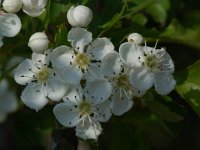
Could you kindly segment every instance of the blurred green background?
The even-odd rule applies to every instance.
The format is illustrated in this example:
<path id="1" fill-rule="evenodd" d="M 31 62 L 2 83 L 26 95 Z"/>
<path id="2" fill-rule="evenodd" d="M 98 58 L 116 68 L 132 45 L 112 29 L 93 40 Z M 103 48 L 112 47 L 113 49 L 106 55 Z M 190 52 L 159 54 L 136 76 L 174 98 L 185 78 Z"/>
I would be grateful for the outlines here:
<path id="1" fill-rule="evenodd" d="M 56 47 L 65 44 L 70 45 L 67 41 L 67 34 L 71 27 L 67 22 L 66 14 L 71 5 L 83 4 L 91 8 L 94 14 L 93 21 L 87 29 L 93 33 L 93 38 L 101 37 L 105 36 L 111 39 L 117 51 L 120 44 L 125 41 L 129 33 L 136 32 L 142 34 L 149 46 L 154 46 L 157 40 L 159 40 L 157 48 L 164 47 L 170 54 L 175 63 L 176 70 L 174 74 L 177 84 L 176 89 L 167 96 L 158 96 L 152 88 L 145 96 L 139 99 L 135 99 L 135 104 L 132 110 L 119 117 L 113 116 L 111 120 L 103 125 L 103 132 L 98 141 L 88 141 L 92 150 L 173 150 L 200 150 L 200 60 L 200 0 L 81 0 L 49 0 L 45 12 L 39 18 L 32 18 L 21 12 L 18 13 L 23 25 L 20 34 L 13 38 L 5 38 L 4 45 L 0 50 L 0 61 L 3 72 L 10 57 L 17 56 L 27 57 L 30 58 L 31 52 L 27 45 L 30 36 L 36 32 L 45 30 L 50 40 L 50 47 Z M 0 150 L 40 150 L 51 149 L 55 146 L 55 150 L 75 150 L 77 145 L 77 140 L 73 129 L 65 129 L 57 123 L 52 111 L 54 105 L 50 104 L 40 111 L 36 112 L 24 106 L 20 100 L 20 94 L 24 87 L 18 85 L 5 73 L 2 77 L 8 78 L 19 99 L 19 110 L 9 115 L 7 121 L 0 125 Z"/>

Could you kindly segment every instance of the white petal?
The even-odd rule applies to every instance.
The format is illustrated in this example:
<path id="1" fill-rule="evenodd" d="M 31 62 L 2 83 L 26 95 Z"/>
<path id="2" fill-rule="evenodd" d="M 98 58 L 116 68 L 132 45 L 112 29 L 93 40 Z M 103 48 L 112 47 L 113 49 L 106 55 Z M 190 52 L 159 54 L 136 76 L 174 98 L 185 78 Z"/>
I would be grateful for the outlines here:
<path id="1" fill-rule="evenodd" d="M 154 83 L 155 89 L 158 93 L 158 94 L 163 95 L 165 95 L 169 93 L 175 88 L 176 82 L 173 78 L 173 76 L 169 73 L 158 73 L 156 74 L 155 75 L 155 79 Z"/>
<path id="2" fill-rule="evenodd" d="M 86 86 L 84 90 L 85 95 L 88 100 L 92 103 L 98 103 L 102 102 L 106 100 L 110 97 L 111 94 L 113 89 L 111 83 L 106 79 L 98 79 L 100 80 L 95 80 L 91 82 L 86 82 Z"/>
<path id="3" fill-rule="evenodd" d="M 97 121 L 91 118 L 91 119 L 90 121 L 88 117 L 86 120 L 79 122 L 79 123 L 76 127 L 76 135 L 81 138 L 85 140 L 89 139 L 93 139 L 97 140 L 98 136 L 100 135 L 103 129 L 102 130 L 101 124 Z"/>
<path id="4" fill-rule="evenodd" d="M 36 66 L 40 68 L 42 68 L 44 66 L 48 66 L 49 64 L 49 58 L 50 60 L 49 55 L 34 53 L 32 53 L 32 61 L 35 67 Z"/>
<path id="5" fill-rule="evenodd" d="M 111 52 L 113 53 L 109 53 L 107 56 L 106 55 L 102 61 L 102 66 L 104 74 L 106 77 L 110 76 L 112 77 L 117 76 L 121 73 L 121 69 L 123 68 L 121 68 L 123 65 L 122 61 L 118 53 L 116 52 Z"/>
<path id="6" fill-rule="evenodd" d="M 59 122 L 60 123 L 64 126 L 69 127 L 73 127 L 78 124 L 78 123 L 80 120 L 79 116 L 80 117 L 76 104 L 75 104 L 70 101 L 67 101 L 56 105 L 53 110 L 54 114 L 56 117 L 56 118 Z"/>
<path id="7" fill-rule="evenodd" d="M 94 40 L 91 44 L 91 45 L 88 46 L 87 53 L 93 60 L 102 60 L 103 58 L 104 57 L 109 53 L 114 51 L 114 47 L 110 40 L 109 39 L 104 37 L 105 38 L 98 38 Z"/>
<path id="8" fill-rule="evenodd" d="M 130 81 L 133 87 L 134 87 L 139 90 L 146 90 L 152 87 L 153 86 L 154 78 L 154 74 L 144 68 L 136 67 L 132 69 L 129 75 Z"/>
<path id="9" fill-rule="evenodd" d="M 21 29 L 21 22 L 18 16 L 14 14 L 6 13 L 4 13 L 0 15 L 0 32 L 1 36 L 12 37 L 16 36 L 18 34 Z"/>
<path id="10" fill-rule="evenodd" d="M 70 49 L 68 46 L 62 45 L 64 46 L 62 46 L 55 48 L 51 54 L 51 59 L 52 65 L 56 67 L 57 68 L 62 69 L 66 66 L 70 66 L 70 64 L 74 61 L 73 56 L 74 56 L 74 52 L 71 50 Z"/>
<path id="11" fill-rule="evenodd" d="M 74 60 L 74 55 L 73 51 L 70 50 L 69 47 L 65 46 L 61 46 L 55 49 L 54 50 L 51 55 L 51 61 L 53 66 L 58 70 L 61 77 L 64 82 L 72 84 L 78 84 L 80 81 L 83 75 L 81 69 L 77 68 L 72 64 Z"/>
<path id="12" fill-rule="evenodd" d="M 33 65 L 32 61 L 28 59 L 26 59 L 21 63 L 20 63 L 14 71 L 14 78 L 17 83 L 22 85 L 26 85 L 26 84 L 31 82 L 32 81 L 36 79 L 34 78 L 36 71 L 37 73 L 37 68 Z"/>
<path id="13" fill-rule="evenodd" d="M 121 57 L 123 61 L 123 62 L 129 66 L 141 66 L 142 62 L 141 64 L 143 58 L 142 49 L 142 47 L 138 45 L 134 44 L 130 42 L 126 42 L 126 43 L 121 44 L 119 48 L 119 54 Z"/>
<path id="14" fill-rule="evenodd" d="M 53 78 L 49 78 L 47 82 L 46 88 L 48 95 L 47 93 L 48 98 L 49 98 L 54 101 L 58 101 L 62 99 L 65 95 L 68 89 L 68 85 L 64 83 L 60 82 L 56 80 L 52 77 Z"/>
<path id="15" fill-rule="evenodd" d="M 68 36 L 68 41 L 70 41 L 72 45 L 75 49 L 78 52 L 83 53 L 84 47 L 89 44 L 92 40 L 92 33 L 83 28 L 76 27 L 74 28 L 73 28 L 69 31 Z"/>
<path id="16" fill-rule="evenodd" d="M 102 122 L 106 122 L 111 118 L 112 114 L 110 110 L 110 102 L 111 101 L 107 100 L 102 103 L 98 104 L 92 107 L 96 108 L 95 109 L 97 113 L 94 113 L 94 118 L 99 121 Z"/>
<path id="17" fill-rule="evenodd" d="M 74 103 L 74 104 L 78 104 L 82 101 L 83 97 L 83 90 L 81 86 L 79 85 L 71 85 L 68 91 L 67 92 L 67 93 L 63 100 L 66 101 L 70 101 Z"/>
<path id="18" fill-rule="evenodd" d="M 101 65 L 103 64 L 99 63 L 94 63 L 90 65 L 87 72 L 85 74 L 85 76 L 84 76 L 87 82 L 91 82 L 95 80 L 104 79 L 104 75 L 102 71 L 103 71 Z"/>
<path id="19" fill-rule="evenodd" d="M 48 99 L 46 98 L 47 94 L 45 90 L 41 85 L 42 84 L 33 83 L 29 83 L 23 91 L 21 97 L 21 98 L 25 105 L 31 108 L 36 110 L 37 111 L 41 109 L 48 103 Z"/>
<path id="20" fill-rule="evenodd" d="M 111 109 L 114 115 L 120 116 L 124 114 L 124 113 L 128 111 L 132 108 L 133 102 L 132 97 L 127 91 L 123 90 L 118 90 L 111 98 L 112 102 L 111 103 Z"/>

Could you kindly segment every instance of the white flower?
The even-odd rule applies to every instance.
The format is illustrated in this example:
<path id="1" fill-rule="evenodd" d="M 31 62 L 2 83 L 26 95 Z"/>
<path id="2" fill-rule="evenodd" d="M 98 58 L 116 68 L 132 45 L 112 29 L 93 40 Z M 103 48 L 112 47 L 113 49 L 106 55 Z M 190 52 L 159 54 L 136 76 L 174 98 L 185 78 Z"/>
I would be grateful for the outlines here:
<path id="1" fill-rule="evenodd" d="M 122 44 L 119 49 L 121 57 L 126 64 L 132 66 L 133 68 L 130 73 L 129 77 L 130 77 L 131 84 L 138 89 L 142 90 L 146 90 L 150 88 L 154 85 L 157 92 L 162 95 L 168 94 L 170 92 L 174 89 L 176 83 L 174 79 L 173 78 L 172 74 L 174 71 L 174 64 L 171 58 L 164 48 L 160 48 L 162 49 L 156 49 L 156 45 L 154 48 L 146 46 L 142 47 L 128 42 Z"/>
<path id="2" fill-rule="evenodd" d="M 22 1 L 20 0 L 4 0 L 2 6 L 3 4 L 3 9 L 7 12 L 12 13 L 16 13 L 21 9 L 22 5 Z"/>
<path id="3" fill-rule="evenodd" d="M 68 10 L 67 17 L 68 21 L 71 26 L 82 27 L 87 27 L 92 20 L 93 16 L 92 11 L 91 12 L 90 8 L 87 7 L 82 5 L 79 5 L 75 7 L 73 6 Z"/>
<path id="4" fill-rule="evenodd" d="M 104 76 L 111 82 L 113 87 L 113 91 L 110 99 L 111 101 L 111 109 L 114 115 L 118 115 L 118 116 L 123 114 L 132 108 L 133 102 L 133 100 L 132 100 L 134 96 L 140 97 L 141 96 L 146 92 L 144 91 L 135 89 L 133 86 L 131 86 L 128 76 L 129 68 L 123 64 L 123 63 L 118 53 L 116 52 L 111 52 L 113 53 L 109 53 L 107 56 L 106 55 L 102 61 L 102 65 L 103 71 Z"/>
<path id="5" fill-rule="evenodd" d="M 18 16 L 17 15 L 8 13 L 0 12 L 0 36 L 2 37 L 6 36 L 7 37 L 12 37 L 16 36 L 19 32 L 21 28 L 21 22 Z"/>
<path id="6" fill-rule="evenodd" d="M 36 17 L 41 15 L 45 10 L 44 6 L 45 7 L 47 3 L 47 0 L 22 0 L 23 6 L 22 8 L 23 12 L 24 12 L 28 15 L 32 17 Z"/>
<path id="7" fill-rule="evenodd" d="M 36 53 L 40 53 L 40 54 L 47 50 L 48 48 L 49 41 L 47 35 L 43 32 L 37 32 L 35 33 L 31 36 L 29 40 L 28 45 L 32 50 L 32 51 Z"/>
<path id="8" fill-rule="evenodd" d="M 101 134 L 102 130 L 101 126 L 99 122 L 104 122 L 108 121 L 111 116 L 111 113 L 109 109 L 109 101 L 104 101 L 103 103 L 99 103 L 99 102 L 93 99 L 88 98 L 85 94 L 85 91 L 79 86 L 74 86 L 72 87 L 71 87 L 66 96 L 63 103 L 58 104 L 54 107 L 53 111 L 58 121 L 64 126 L 68 127 L 72 127 L 76 126 L 76 135 L 80 137 L 85 140 L 86 139 L 97 139 L 100 134 Z"/>
<path id="9" fill-rule="evenodd" d="M 48 50 L 45 54 L 39 54 L 33 53 L 32 58 L 32 60 L 28 59 L 25 59 L 15 70 L 14 75 L 15 81 L 19 84 L 23 85 L 27 85 L 25 89 L 23 91 L 21 97 L 22 101 L 29 107 L 36 110 L 37 111 L 44 107 L 47 103 L 49 98 L 50 99 L 54 101 L 57 101 L 63 98 L 63 97 L 66 93 L 68 86 L 60 81 L 60 79 L 58 71 L 51 67 L 50 64 L 49 55 L 50 55 Z"/>
<path id="10" fill-rule="evenodd" d="M 135 44 L 141 44 L 143 42 L 143 38 L 140 34 L 136 33 L 133 33 L 129 35 L 127 39 L 129 43 L 130 42 L 131 42 Z"/>
<path id="11" fill-rule="evenodd" d="M 8 82 L 6 79 L 4 79 L 0 81 L 0 123 L 4 121 L 6 118 L 8 113 L 10 113 L 16 110 L 17 108 L 17 99 L 14 93 L 13 94 L 13 90 L 12 92 L 9 87 Z"/>
<path id="12" fill-rule="evenodd" d="M 94 61 L 98 61 L 102 60 L 104 56 L 105 56 L 110 52 L 114 51 L 114 47 L 110 40 L 106 38 L 98 38 L 93 41 L 92 40 L 92 34 L 88 31 L 86 29 L 80 28 L 76 27 L 78 28 L 72 28 L 69 32 L 68 36 L 68 40 L 70 41 L 73 48 L 72 49 L 66 46 L 61 46 L 55 49 L 52 54 L 52 65 L 56 68 L 60 70 L 61 70 L 61 74 L 65 81 L 74 84 L 78 84 L 82 78 L 84 73 L 88 70 L 88 68 L 93 62 Z"/>

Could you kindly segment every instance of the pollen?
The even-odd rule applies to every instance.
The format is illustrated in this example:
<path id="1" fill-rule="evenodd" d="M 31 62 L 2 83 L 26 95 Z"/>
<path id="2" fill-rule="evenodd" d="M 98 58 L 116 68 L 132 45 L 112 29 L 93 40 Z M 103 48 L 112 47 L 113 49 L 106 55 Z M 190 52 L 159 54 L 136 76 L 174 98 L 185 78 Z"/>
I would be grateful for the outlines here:
<path id="1" fill-rule="evenodd" d="M 75 64 L 77 65 L 82 69 L 87 69 L 87 68 L 91 62 L 87 55 L 83 53 L 80 53 L 76 55 L 75 60 Z"/>
<path id="2" fill-rule="evenodd" d="M 127 75 L 123 74 L 124 75 L 121 75 L 115 79 L 116 81 L 116 83 L 117 87 L 121 88 L 125 88 L 129 86 L 129 83 Z"/>
<path id="3" fill-rule="evenodd" d="M 41 69 L 36 75 L 37 80 L 42 82 L 45 81 L 49 78 L 50 73 L 50 69 L 46 67 L 45 67 Z"/>

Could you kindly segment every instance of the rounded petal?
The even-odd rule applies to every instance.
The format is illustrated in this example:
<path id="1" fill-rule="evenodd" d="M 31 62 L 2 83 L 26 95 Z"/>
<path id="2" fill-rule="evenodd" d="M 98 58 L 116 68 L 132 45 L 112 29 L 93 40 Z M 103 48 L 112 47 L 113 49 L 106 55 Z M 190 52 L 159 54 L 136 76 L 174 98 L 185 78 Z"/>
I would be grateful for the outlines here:
<path id="1" fill-rule="evenodd" d="M 41 109 L 48 103 L 48 99 L 46 98 L 47 94 L 45 89 L 43 88 L 41 84 L 33 83 L 29 83 L 23 91 L 21 97 L 21 98 L 25 105 L 31 108 L 36 110 L 37 111 Z"/>
<path id="2" fill-rule="evenodd" d="M 113 89 L 111 83 L 106 79 L 98 79 L 100 80 L 95 80 L 91 82 L 86 82 L 86 86 L 84 90 L 84 93 L 87 99 L 92 103 L 100 103 L 106 100 L 110 97 L 111 94 Z"/>
<path id="3" fill-rule="evenodd" d="M 176 82 L 173 78 L 173 76 L 171 74 L 167 73 L 159 73 L 155 74 L 155 79 L 154 83 L 155 89 L 158 93 L 158 94 L 163 95 L 165 95 L 169 93 L 175 88 Z"/>
<path id="4" fill-rule="evenodd" d="M 88 46 L 87 53 L 93 60 L 97 60 L 97 61 L 101 60 L 109 53 L 114 51 L 114 46 L 111 41 L 107 38 L 103 37 L 105 38 L 98 38 L 94 40 L 91 44 L 91 45 Z"/>
<path id="5" fill-rule="evenodd" d="M 45 66 L 48 66 L 50 62 L 49 57 L 49 55 L 34 53 L 32 53 L 32 61 L 34 65 L 35 66 L 39 68 L 41 68 Z"/>
<path id="6" fill-rule="evenodd" d="M 132 85 L 134 87 L 139 90 L 146 90 L 152 87 L 153 86 L 154 78 L 154 74 L 144 68 L 137 67 L 133 68 L 130 72 L 129 76 L 130 80 L 130 82 Z"/>
<path id="7" fill-rule="evenodd" d="M 64 83 L 58 81 L 53 78 L 49 78 L 47 82 L 46 88 L 48 95 L 47 93 L 48 98 L 49 98 L 54 101 L 58 101 L 62 99 L 65 95 L 68 89 L 68 85 Z"/>
<path id="8" fill-rule="evenodd" d="M 37 73 L 37 68 L 33 65 L 32 61 L 28 59 L 26 59 L 21 63 L 20 63 L 14 71 L 14 78 L 17 83 L 23 85 L 25 85 L 29 83 L 34 80 L 36 79 L 34 78 L 36 71 Z"/>
<path id="9" fill-rule="evenodd" d="M 75 104 L 69 101 L 67 101 L 56 105 L 53 110 L 53 112 L 56 117 L 56 118 L 59 122 L 61 124 L 64 126 L 69 127 L 73 127 L 77 125 L 80 120 L 80 116 Z"/>
<path id="10" fill-rule="evenodd" d="M 18 16 L 14 14 L 6 13 L 4 13 L 0 15 L 0 34 L 1 36 L 12 37 L 16 36 L 20 31 L 21 29 L 21 22 Z"/>
<path id="11" fill-rule="evenodd" d="M 111 52 L 113 53 L 109 53 L 107 56 L 106 55 L 102 61 L 102 68 L 104 73 L 103 73 L 106 77 L 111 76 L 111 77 L 118 76 L 121 72 L 123 64 L 121 59 L 118 53 L 116 52 Z"/>
<path id="12" fill-rule="evenodd" d="M 90 65 L 87 72 L 84 74 L 84 76 L 87 82 L 91 82 L 95 80 L 104 79 L 104 75 L 102 71 L 101 65 L 103 64 L 99 63 L 95 63 L 94 65 L 94 63 Z"/>
<path id="13" fill-rule="evenodd" d="M 89 118 L 86 118 L 86 120 L 79 122 L 78 126 L 77 124 L 75 131 L 76 129 L 76 135 L 81 138 L 85 140 L 89 139 L 93 139 L 97 140 L 99 135 L 100 135 L 103 129 L 102 128 L 100 123 L 94 119 L 90 118 L 90 121 Z"/>
<path id="14" fill-rule="evenodd" d="M 14 0 L 16 1 L 10 0 L 4 0 L 2 6 L 3 4 L 3 9 L 8 12 L 11 13 L 16 13 L 21 9 L 22 5 L 22 1 L 20 0 Z"/>
<path id="15" fill-rule="evenodd" d="M 129 66 L 141 66 L 142 62 L 141 64 L 142 61 L 139 61 L 143 59 L 142 48 L 141 46 L 134 44 L 130 42 L 126 42 L 126 43 L 121 44 L 119 48 L 119 54 L 124 63 Z"/>
<path id="16" fill-rule="evenodd" d="M 111 118 L 112 114 L 110 108 L 110 102 L 111 101 L 107 100 L 102 103 L 95 105 L 93 109 L 95 109 L 95 112 L 98 112 L 96 113 L 94 113 L 94 118 L 99 121 L 102 122 L 106 122 Z"/>
<path id="17" fill-rule="evenodd" d="M 79 85 L 73 85 L 69 87 L 71 88 L 67 91 L 66 95 L 63 100 L 65 101 L 69 101 L 75 103 L 73 104 L 78 104 L 82 101 L 83 97 L 83 90 L 81 86 Z"/>
<path id="18" fill-rule="evenodd" d="M 78 27 L 74 27 L 76 28 L 73 28 L 69 31 L 68 36 L 68 41 L 70 41 L 72 46 L 72 48 L 73 46 L 75 50 L 80 53 L 83 53 L 84 47 L 89 44 L 92 40 L 92 33 L 83 28 Z"/>
<path id="19" fill-rule="evenodd" d="M 70 50 L 71 49 L 67 46 L 63 45 L 62 46 L 55 48 L 51 54 L 51 59 L 50 57 L 53 66 L 59 69 L 62 69 L 67 66 L 70 66 L 73 61 L 74 61 L 73 56 L 74 56 L 74 52 Z"/>
<path id="20" fill-rule="evenodd" d="M 126 91 L 124 90 L 118 90 L 116 93 L 115 92 L 111 98 L 111 106 L 110 106 L 112 111 L 114 115 L 120 116 L 123 115 L 123 114 L 131 109 L 133 104 L 132 96 Z"/>

